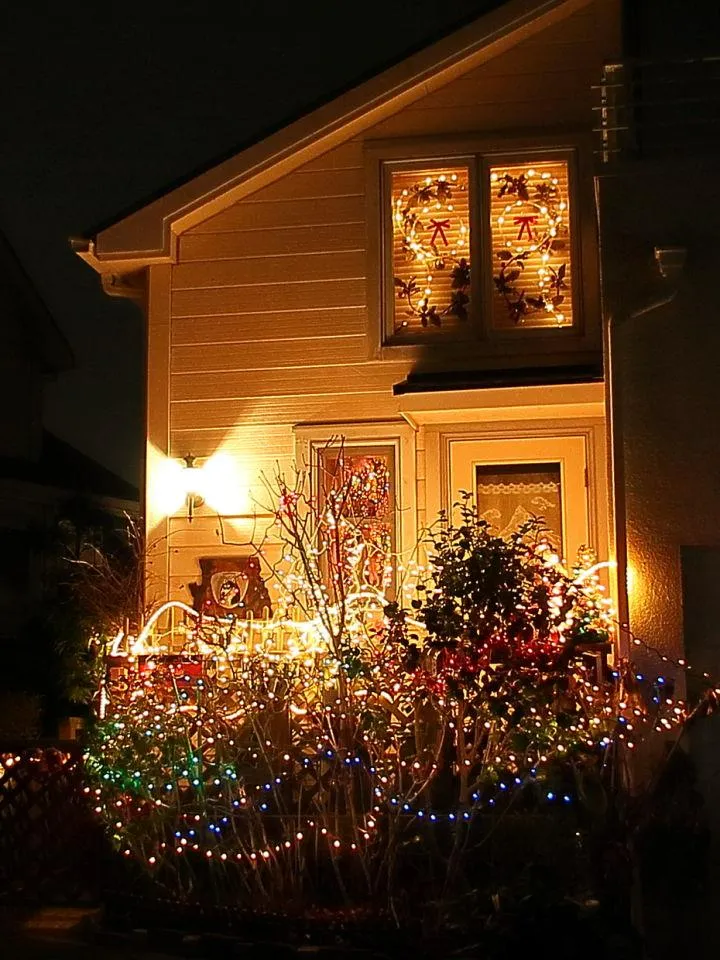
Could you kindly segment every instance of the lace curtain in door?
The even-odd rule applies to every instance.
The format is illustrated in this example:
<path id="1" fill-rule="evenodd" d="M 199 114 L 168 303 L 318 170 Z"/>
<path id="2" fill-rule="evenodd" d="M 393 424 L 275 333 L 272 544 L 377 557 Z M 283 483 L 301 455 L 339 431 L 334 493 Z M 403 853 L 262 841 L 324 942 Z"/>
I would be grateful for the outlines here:
<path id="1" fill-rule="evenodd" d="M 541 517 L 548 529 L 547 534 L 549 539 L 558 550 L 562 551 L 562 498 L 560 464 L 537 464 L 476 465 L 476 499 L 480 518 L 489 521 L 492 533 L 498 536 L 507 537 L 522 523 L 532 517 Z"/>

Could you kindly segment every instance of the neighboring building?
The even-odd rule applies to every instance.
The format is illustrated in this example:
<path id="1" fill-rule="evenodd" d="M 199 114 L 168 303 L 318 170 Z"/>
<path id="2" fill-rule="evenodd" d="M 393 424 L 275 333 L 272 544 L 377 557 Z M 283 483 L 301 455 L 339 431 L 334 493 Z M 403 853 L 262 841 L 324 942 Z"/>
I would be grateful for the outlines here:
<path id="1" fill-rule="evenodd" d="M 219 512 L 232 516 L 236 541 L 258 527 L 249 517 L 264 495 L 257 475 L 307 459 L 317 475 L 327 439 L 342 435 L 359 468 L 382 473 L 399 507 L 382 518 L 386 534 L 401 551 L 412 548 L 417 531 L 466 488 L 501 529 L 531 511 L 544 514 L 569 560 L 583 542 L 620 562 L 616 597 L 626 617 L 625 565 L 630 560 L 629 624 L 650 644 L 678 654 L 683 648 L 681 550 L 687 546 L 720 544 L 720 436 L 699 424 L 718 410 L 713 373 L 720 326 L 710 319 L 712 263 L 700 265 L 693 287 L 652 318 L 638 316 L 667 285 L 653 259 L 676 280 L 677 246 L 710 247 L 716 225 L 698 216 L 697 205 L 713 200 L 714 180 L 664 167 L 606 178 L 609 119 L 600 95 L 604 64 L 623 62 L 620 0 L 512 0 L 116 223 L 75 248 L 101 275 L 108 292 L 144 297 L 148 320 L 148 371 L 146 524 L 153 549 L 149 576 L 158 597 L 189 600 L 201 558 L 236 555 L 239 547 L 222 544 L 210 502 L 189 523 L 185 506 L 162 504 L 162 477 L 168 463 L 191 453 L 199 465 L 224 453 L 228 470 L 245 479 L 241 500 Z M 601 297 L 598 197 L 606 287 Z M 612 343 L 612 383 L 608 377 L 608 343 Z"/>
<path id="2" fill-rule="evenodd" d="M 43 429 L 42 419 L 44 384 L 73 366 L 71 350 L 5 238 L 0 233 L 0 309 L 4 345 L 0 357 L 0 390 L 3 414 L 0 424 L 0 639 L 11 639 L 30 614 L 42 592 L 48 564 L 52 562 L 50 543 L 60 519 L 65 520 L 65 532 L 73 517 L 90 523 L 91 513 L 137 513 L 137 489 Z"/>
<path id="3" fill-rule="evenodd" d="M 605 109 L 598 112 L 597 201 L 601 239 L 607 370 L 611 388 L 616 483 L 614 497 L 618 520 L 618 560 L 627 573 L 630 628 L 667 656 L 688 660 L 687 685 L 691 698 L 701 688 L 703 670 L 720 677 L 720 627 L 716 601 L 720 576 L 720 386 L 717 378 L 720 349 L 720 310 L 712 282 L 720 270 L 718 159 L 720 148 L 720 61 L 717 56 L 720 20 L 718 6 L 698 2 L 691 15 L 672 0 L 632 3 L 623 58 L 607 65 L 600 85 Z M 716 718 L 691 727 L 687 737 L 710 824 L 720 836 L 720 783 L 716 774 L 720 724 Z"/>

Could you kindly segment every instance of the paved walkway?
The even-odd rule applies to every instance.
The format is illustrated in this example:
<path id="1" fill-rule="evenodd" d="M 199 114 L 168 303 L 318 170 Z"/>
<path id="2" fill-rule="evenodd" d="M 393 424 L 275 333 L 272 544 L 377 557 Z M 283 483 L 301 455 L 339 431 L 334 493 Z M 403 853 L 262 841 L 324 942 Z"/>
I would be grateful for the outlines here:
<path id="1" fill-rule="evenodd" d="M 79 932 L 83 924 L 88 922 L 96 912 L 91 909 L 62 907 L 58 908 L 44 908 L 25 919 L 14 924 L 14 931 L 0 941 L 0 959 L 5 960 L 170 960 L 169 955 L 145 950 L 141 945 L 106 945 L 86 942 Z"/>
<path id="2" fill-rule="evenodd" d="M 165 954 L 151 953 L 129 947 L 122 949 L 84 943 L 70 939 L 38 938 L 24 936 L 5 941 L 0 948 L 0 956 L 5 960 L 178 960 Z"/>

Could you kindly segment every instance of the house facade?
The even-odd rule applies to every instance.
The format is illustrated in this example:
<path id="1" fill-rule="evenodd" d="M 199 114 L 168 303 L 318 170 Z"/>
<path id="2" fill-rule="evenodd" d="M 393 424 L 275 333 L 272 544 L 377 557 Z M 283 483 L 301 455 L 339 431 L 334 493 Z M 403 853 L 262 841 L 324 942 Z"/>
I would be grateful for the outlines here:
<path id="1" fill-rule="evenodd" d="M 440 510 L 451 511 L 460 491 L 469 491 L 495 530 L 506 532 L 531 513 L 544 516 L 559 553 L 572 562 L 581 545 L 590 545 L 601 560 L 627 557 L 616 545 L 622 478 L 615 472 L 612 401 L 607 363 L 607 323 L 601 295 L 593 108 L 604 65 L 621 57 L 621 9 L 617 0 L 512 0 L 468 25 L 76 246 L 110 293 L 134 297 L 145 307 L 148 323 L 146 517 L 149 552 L 148 589 L 156 600 L 190 600 L 203 564 L 230 565 L 261 540 L 269 559 L 278 546 L 263 538 L 274 508 L 263 478 L 304 466 L 317 486 L 337 468 L 337 450 L 328 444 L 342 437 L 343 457 L 376 490 L 373 527 L 388 549 L 407 557 Z M 176 496 L 185 461 L 214 482 L 210 496 Z M 608 580 L 626 620 L 625 566 Z"/>

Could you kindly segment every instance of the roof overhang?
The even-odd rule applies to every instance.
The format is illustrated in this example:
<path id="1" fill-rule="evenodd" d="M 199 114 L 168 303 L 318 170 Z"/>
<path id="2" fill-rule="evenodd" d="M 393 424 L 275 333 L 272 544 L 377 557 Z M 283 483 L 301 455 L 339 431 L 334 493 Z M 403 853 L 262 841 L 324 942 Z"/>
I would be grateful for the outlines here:
<path id="1" fill-rule="evenodd" d="M 462 423 L 552 420 L 585 419 L 602 419 L 605 415 L 605 387 L 603 382 L 497 387 L 484 390 L 460 390 L 403 395 L 399 400 L 399 414 L 412 425 L 458 425 Z"/>
<path id="2" fill-rule="evenodd" d="M 175 262 L 178 235 L 345 141 L 364 132 L 387 117 L 587 5 L 591 0 L 511 0 L 498 8 L 317 109 L 101 231 L 94 239 L 73 240 L 74 251 L 101 274 L 116 276 L 130 274 L 152 263 Z"/>

